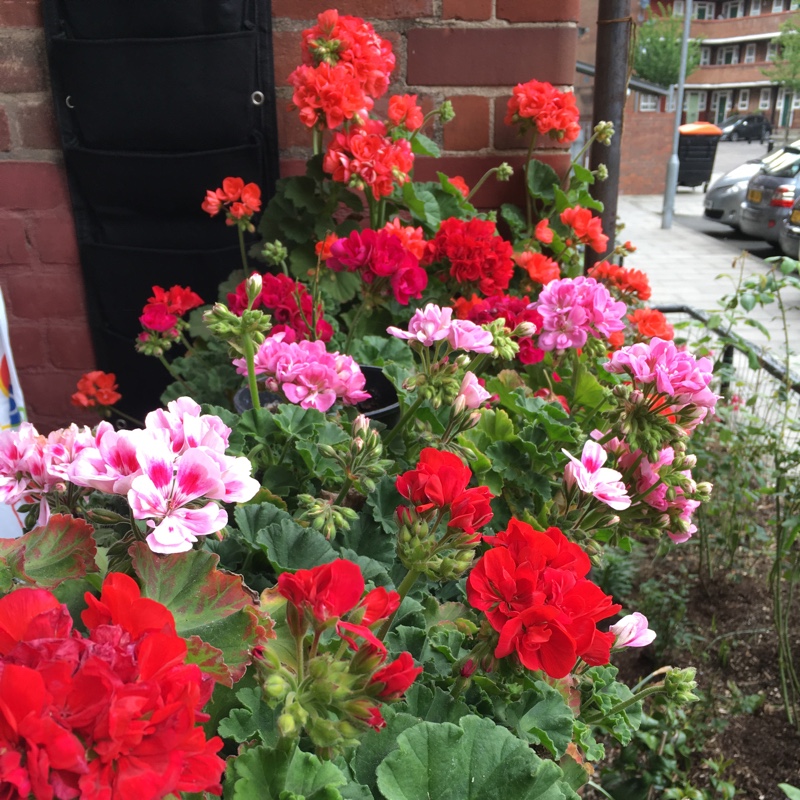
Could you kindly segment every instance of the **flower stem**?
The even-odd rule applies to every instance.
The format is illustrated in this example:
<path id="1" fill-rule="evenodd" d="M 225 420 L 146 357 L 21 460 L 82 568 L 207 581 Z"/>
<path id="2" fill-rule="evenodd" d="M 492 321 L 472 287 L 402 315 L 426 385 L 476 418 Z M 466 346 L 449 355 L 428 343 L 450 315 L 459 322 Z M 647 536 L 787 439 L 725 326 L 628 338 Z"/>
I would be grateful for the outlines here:
<path id="1" fill-rule="evenodd" d="M 416 570 L 409 570 L 397 589 L 400 600 L 397 610 L 385 621 L 378 633 L 377 637 L 382 640 L 388 632 L 400 606 L 407 595 L 422 573 Z"/>
<path id="2" fill-rule="evenodd" d="M 162 353 L 157 356 L 160 362 L 165 368 L 173 379 L 182 385 L 187 392 L 190 392 L 190 387 L 182 377 L 175 372 L 171 364 L 170 364 Z"/>
<path id="3" fill-rule="evenodd" d="M 537 133 L 535 132 L 531 135 L 531 140 L 528 148 L 525 166 L 524 165 L 526 200 L 526 212 L 527 230 L 529 238 L 533 236 L 533 226 L 532 222 L 533 204 L 532 194 L 529 185 L 529 177 L 530 165 L 532 158 L 532 154 L 537 142 Z"/>
<path id="4" fill-rule="evenodd" d="M 408 423 L 422 404 L 423 398 L 420 396 L 408 407 L 398 422 L 383 441 L 384 448 L 386 448 L 398 435 Z"/>
<path id="5" fill-rule="evenodd" d="M 476 183 L 469 192 L 464 200 L 468 201 L 472 198 L 491 175 L 496 173 L 500 167 L 495 167 L 486 171 L 482 176 Z"/>
<path id="6" fill-rule="evenodd" d="M 356 331 L 366 308 L 366 303 L 362 302 L 357 309 L 355 314 L 352 320 L 352 324 L 349 326 L 347 336 L 343 348 L 343 353 L 349 355 L 350 351 L 350 347 Z"/>
<path id="7" fill-rule="evenodd" d="M 139 427 L 144 427 L 144 423 L 137 419 L 114 407 L 112 411 L 113 414 L 122 418 L 134 424 Z"/>
<path id="8" fill-rule="evenodd" d="M 253 409 L 257 410 L 261 408 L 255 371 L 253 342 L 248 332 L 242 336 L 242 345 L 247 365 L 248 386 L 249 386 Z"/>
<path id="9" fill-rule="evenodd" d="M 339 505 L 343 502 L 353 484 L 353 480 L 348 477 L 345 481 L 336 498 L 333 503 L 334 506 Z"/>
<path id="10" fill-rule="evenodd" d="M 666 687 L 661 683 L 656 685 L 642 690 L 634 695 L 630 698 L 614 706 L 602 716 L 586 718 L 585 720 L 586 724 L 595 725 L 602 723 L 605 720 L 623 711 L 632 705 L 652 695 L 664 692 Z"/>
<path id="11" fill-rule="evenodd" d="M 243 269 L 246 278 L 248 275 L 249 265 L 246 250 L 244 239 L 243 231 L 241 227 L 237 225 L 238 236 Z"/>

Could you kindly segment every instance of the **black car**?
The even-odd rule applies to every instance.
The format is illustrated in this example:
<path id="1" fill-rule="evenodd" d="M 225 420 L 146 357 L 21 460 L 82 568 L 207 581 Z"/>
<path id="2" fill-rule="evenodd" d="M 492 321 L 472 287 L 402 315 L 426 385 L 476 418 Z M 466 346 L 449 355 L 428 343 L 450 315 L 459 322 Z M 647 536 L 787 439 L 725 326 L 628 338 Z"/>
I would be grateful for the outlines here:
<path id="1" fill-rule="evenodd" d="M 762 115 L 734 115 L 723 121 L 719 126 L 722 130 L 721 140 L 737 141 L 742 140 L 749 142 L 756 140 L 763 142 L 770 137 L 772 126 L 768 119 Z"/>

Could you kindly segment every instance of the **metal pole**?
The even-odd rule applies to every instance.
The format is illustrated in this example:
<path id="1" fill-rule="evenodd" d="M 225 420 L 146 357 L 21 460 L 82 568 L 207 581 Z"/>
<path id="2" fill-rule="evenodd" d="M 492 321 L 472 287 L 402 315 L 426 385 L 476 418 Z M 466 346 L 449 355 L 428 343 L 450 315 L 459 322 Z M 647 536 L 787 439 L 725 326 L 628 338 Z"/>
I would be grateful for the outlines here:
<path id="1" fill-rule="evenodd" d="M 681 123 L 688 52 L 688 46 L 692 13 L 692 0 L 686 0 L 683 33 L 681 47 L 681 59 L 680 63 L 676 113 L 673 134 L 672 152 L 667 167 L 666 183 L 662 216 L 662 229 L 670 229 L 672 225 L 675 196 L 677 187 L 679 167 L 678 150 L 680 132 L 679 128 Z"/>
<path id="2" fill-rule="evenodd" d="M 591 188 L 591 195 L 605 205 L 601 216 L 603 231 L 609 238 L 608 252 L 613 251 L 616 230 L 623 115 L 627 91 L 631 19 L 630 0 L 599 0 L 594 91 L 593 128 L 601 121 L 613 121 L 615 133 L 609 146 L 594 142 L 591 148 L 589 166 L 593 170 L 604 164 L 608 167 L 608 180 L 596 182 Z M 586 271 L 608 253 L 596 253 L 588 246 L 585 252 L 584 264 Z"/>

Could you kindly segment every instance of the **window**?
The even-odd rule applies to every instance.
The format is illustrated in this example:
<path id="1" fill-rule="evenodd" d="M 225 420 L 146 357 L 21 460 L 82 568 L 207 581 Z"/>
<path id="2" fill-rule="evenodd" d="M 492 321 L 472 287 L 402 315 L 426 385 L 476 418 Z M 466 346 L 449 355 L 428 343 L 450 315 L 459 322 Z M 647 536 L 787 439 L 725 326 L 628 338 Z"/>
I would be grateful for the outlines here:
<path id="1" fill-rule="evenodd" d="M 737 64 L 739 61 L 739 45 L 732 45 L 718 48 L 716 61 L 717 65 L 730 64 Z"/>
<path id="2" fill-rule="evenodd" d="M 778 54 L 778 46 L 776 42 L 770 42 L 767 48 L 766 61 L 770 62 L 775 60 Z"/>
<path id="3" fill-rule="evenodd" d="M 768 110 L 770 107 L 771 93 L 771 89 L 765 88 L 766 89 L 761 89 L 759 99 L 759 110 Z"/>
<path id="4" fill-rule="evenodd" d="M 783 11 L 783 0 L 773 0 L 772 9 L 772 13 L 778 13 Z"/>
<path id="5" fill-rule="evenodd" d="M 744 63 L 754 63 L 756 59 L 756 43 L 750 43 L 746 45 L 744 60 Z"/>
<path id="6" fill-rule="evenodd" d="M 714 3 L 710 2 L 697 2 L 694 6 L 693 16 L 698 19 L 714 19 Z"/>
<path id="7" fill-rule="evenodd" d="M 659 99 L 656 95 L 640 93 L 639 96 L 639 112 L 651 112 L 658 111 L 659 105 Z"/>
<path id="8" fill-rule="evenodd" d="M 672 7 L 673 9 L 673 16 L 680 17 L 684 16 L 685 10 L 685 5 L 684 0 L 675 0 Z"/>
<path id="9" fill-rule="evenodd" d="M 748 110 L 750 101 L 750 93 L 749 89 L 742 89 L 739 91 L 738 106 L 738 110 L 744 111 Z"/>
<path id="10" fill-rule="evenodd" d="M 785 89 L 783 88 L 779 88 L 776 101 L 776 110 L 782 111 L 784 103 Z"/>
<path id="11" fill-rule="evenodd" d="M 700 65 L 707 65 L 711 64 L 711 47 L 701 47 L 700 61 Z"/>
<path id="12" fill-rule="evenodd" d="M 792 108 L 795 109 L 799 109 L 800 107 L 800 93 L 796 93 L 793 95 Z"/>
<path id="13" fill-rule="evenodd" d="M 722 4 L 722 17 L 727 19 L 743 16 L 743 4 L 742 0 L 731 0 Z"/>
<path id="14" fill-rule="evenodd" d="M 751 0 L 750 9 L 750 15 L 759 15 L 761 12 L 761 0 Z"/>
<path id="15" fill-rule="evenodd" d="M 687 91 L 684 97 L 684 105 L 683 110 L 688 111 L 691 106 L 695 103 L 695 97 L 696 99 L 696 107 L 698 111 L 705 111 L 707 108 L 707 91 Z"/>

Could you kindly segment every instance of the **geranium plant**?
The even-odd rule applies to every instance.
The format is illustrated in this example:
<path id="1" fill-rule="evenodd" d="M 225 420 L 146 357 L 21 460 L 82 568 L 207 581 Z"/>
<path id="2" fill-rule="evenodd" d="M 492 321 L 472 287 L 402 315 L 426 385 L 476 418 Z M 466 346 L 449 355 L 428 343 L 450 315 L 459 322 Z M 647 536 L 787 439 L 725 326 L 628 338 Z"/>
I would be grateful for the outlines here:
<path id="1" fill-rule="evenodd" d="M 622 607 L 591 578 L 605 548 L 649 536 L 683 541 L 693 533 L 692 512 L 711 489 L 692 478 L 691 432 L 715 406 L 710 364 L 675 346 L 665 325 L 644 306 L 650 291 L 644 275 L 604 262 L 589 276 L 577 275 L 581 249 L 605 244 L 587 185 L 601 176 L 574 164 L 566 177 L 528 159 L 526 210 L 502 209 L 512 237 L 502 237 L 493 214 L 479 213 L 458 176 L 423 185 L 412 181 L 413 155 L 437 151 L 422 131 L 430 117 L 449 118 L 447 106 L 424 117 L 413 95 L 390 97 L 386 122 L 371 116 L 375 99 L 386 92 L 394 60 L 390 46 L 363 20 L 327 11 L 301 37 L 302 65 L 292 73 L 293 101 L 315 148 L 306 176 L 281 181 L 258 226 L 266 240 L 250 249 L 267 267 L 253 271 L 244 244 L 261 204 L 258 188 L 231 177 L 198 201 L 211 216 L 223 212 L 242 242 L 243 268 L 209 308 L 189 287 L 152 288 L 137 348 L 162 360 L 178 380 L 143 423 L 120 431 L 104 420 L 95 429 L 72 427 L 42 437 L 32 425 L 0 433 L 0 498 L 27 515 L 27 534 L 0 544 L 0 685 L 19 689 L 16 703 L 0 705 L 0 782 L 12 796 L 98 797 L 369 798 L 473 797 L 574 798 L 604 753 L 604 736 L 626 743 L 640 723 L 644 697 L 661 692 L 676 704 L 693 700 L 693 669 L 668 669 L 635 694 L 619 681 L 610 662 L 614 648 L 646 646 L 656 636 L 640 613 L 617 618 Z M 508 122 L 560 139 L 574 139 L 578 119 L 572 95 L 534 81 L 516 87 Z M 396 391 L 397 415 L 386 423 L 370 419 L 372 387 L 361 365 L 377 366 Z M 113 377 L 91 373 L 75 395 L 83 405 L 116 403 Z M 236 410 L 231 394 L 244 387 L 252 408 Z M 607 141 L 612 131 L 602 124 L 593 135 Z"/>

